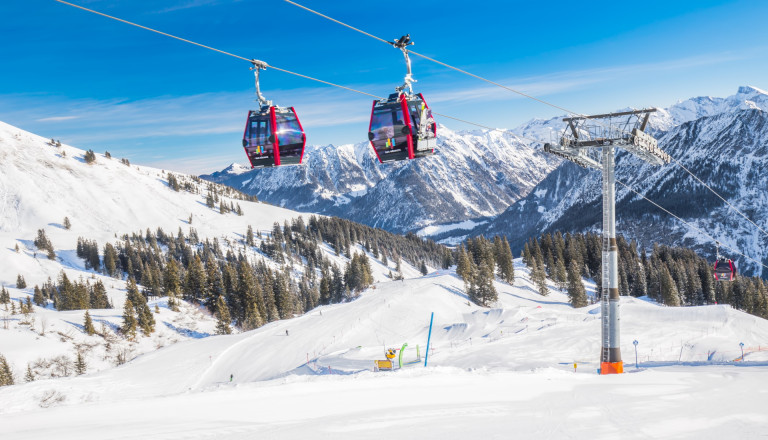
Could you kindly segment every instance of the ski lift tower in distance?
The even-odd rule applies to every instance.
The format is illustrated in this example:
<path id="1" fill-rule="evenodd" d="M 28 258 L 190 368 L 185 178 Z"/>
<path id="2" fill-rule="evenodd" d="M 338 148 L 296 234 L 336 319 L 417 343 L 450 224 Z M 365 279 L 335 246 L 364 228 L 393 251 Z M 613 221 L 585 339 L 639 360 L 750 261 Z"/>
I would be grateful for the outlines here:
<path id="1" fill-rule="evenodd" d="M 602 170 L 603 210 L 602 251 L 601 334 L 601 374 L 616 374 L 623 373 L 623 364 L 621 359 L 619 321 L 619 294 L 618 257 L 615 226 L 615 147 L 623 148 L 651 164 L 662 165 L 670 162 L 670 156 L 660 149 L 655 138 L 644 132 L 651 113 L 658 109 L 653 108 L 640 110 L 588 116 L 579 116 L 562 119 L 568 124 L 557 144 L 545 144 L 544 150 L 573 162 L 583 167 Z M 594 148 L 600 151 L 600 160 L 594 158 L 598 153 L 590 154 Z"/>

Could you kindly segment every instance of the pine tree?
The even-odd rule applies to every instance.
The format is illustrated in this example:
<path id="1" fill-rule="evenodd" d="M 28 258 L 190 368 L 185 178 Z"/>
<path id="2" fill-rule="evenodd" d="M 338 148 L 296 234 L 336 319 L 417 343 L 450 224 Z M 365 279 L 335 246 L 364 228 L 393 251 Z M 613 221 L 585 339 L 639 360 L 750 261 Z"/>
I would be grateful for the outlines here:
<path id="1" fill-rule="evenodd" d="M 36 285 L 34 288 L 33 301 L 37 306 L 41 307 L 45 307 L 47 304 L 47 299 L 45 299 L 42 292 L 40 288 Z"/>
<path id="2" fill-rule="evenodd" d="M 93 287 L 91 291 L 90 300 L 90 308 L 97 309 L 109 309 L 113 307 L 109 301 L 107 293 L 106 288 L 101 280 L 97 280 Z"/>
<path id="3" fill-rule="evenodd" d="M 482 261 L 478 267 L 477 275 L 475 279 L 475 288 L 472 289 L 478 303 L 483 306 L 488 306 L 499 298 L 498 297 L 497 292 L 493 283 L 494 279 L 494 271 L 492 266 L 486 261 Z"/>
<path id="4" fill-rule="evenodd" d="M 227 305 L 222 296 L 218 296 L 216 304 L 216 315 L 217 321 L 216 330 L 216 334 L 222 335 L 227 334 L 231 334 L 231 319 L 229 309 Z"/>
<path id="5" fill-rule="evenodd" d="M 508 243 L 505 237 L 501 238 L 497 237 L 494 238 L 494 246 L 495 260 L 498 267 L 498 274 L 501 279 L 509 284 L 513 284 L 515 276 L 513 256 Z"/>
<path id="6" fill-rule="evenodd" d="M 14 378 L 13 373 L 5 357 L 0 353 L 0 386 L 14 385 L 15 381 Z"/>
<path id="7" fill-rule="evenodd" d="M 126 298 L 124 307 L 123 316 L 123 324 L 121 328 L 121 332 L 129 339 L 131 340 L 135 339 L 137 331 L 137 324 L 136 319 L 134 313 L 134 306 L 130 299 Z"/>
<path id="8" fill-rule="evenodd" d="M 84 155 L 84 160 L 86 164 L 92 164 L 97 159 L 93 150 L 89 149 Z"/>
<path id="9" fill-rule="evenodd" d="M 532 259 L 534 265 L 532 271 L 531 276 L 532 280 L 536 286 L 539 293 L 543 296 L 547 296 L 549 292 L 546 279 L 546 273 L 544 270 L 543 265 L 540 261 L 535 258 Z"/>
<path id="10" fill-rule="evenodd" d="M 574 260 L 571 263 L 568 269 L 567 277 L 568 281 L 568 286 L 567 291 L 571 304 L 574 308 L 578 308 L 587 306 L 588 302 L 585 289 L 582 281 L 581 274 L 579 269 L 578 262 Z"/>
<path id="11" fill-rule="evenodd" d="M 456 273 L 461 279 L 466 281 L 470 274 L 471 262 L 468 254 L 465 250 L 463 245 L 461 245 L 458 252 Z"/>
<path id="12" fill-rule="evenodd" d="M 72 229 L 71 228 L 71 223 L 68 217 L 65 217 L 63 221 L 63 225 L 66 230 Z"/>
<path id="13" fill-rule="evenodd" d="M 246 245 L 250 246 L 254 246 L 254 237 L 253 230 L 250 224 L 247 228 L 246 239 Z"/>
<path id="14" fill-rule="evenodd" d="M 424 260 L 422 260 L 420 266 L 420 271 L 422 275 L 426 275 L 428 274 L 428 270 L 426 264 Z"/>
<path id="15" fill-rule="evenodd" d="M 148 336 L 155 331 L 155 325 L 156 321 L 152 315 L 151 310 L 147 304 L 143 303 L 139 311 L 137 312 L 138 320 L 137 324 L 141 329 L 145 336 Z"/>
<path id="16" fill-rule="evenodd" d="M 241 312 L 242 316 L 236 316 L 236 319 L 243 330 L 251 330 L 259 327 L 264 324 L 264 316 L 265 312 L 261 310 L 264 306 L 263 305 L 262 291 L 254 278 L 252 269 L 245 261 L 241 261 L 238 267 L 237 273 L 238 279 L 238 295 L 242 302 Z"/>
<path id="17" fill-rule="evenodd" d="M 666 265 L 663 265 L 661 269 L 661 280 L 660 278 L 663 303 L 668 306 L 680 306 L 680 299 L 677 287 Z"/>
<path id="18" fill-rule="evenodd" d="M 564 263 L 564 259 L 558 259 L 555 265 L 554 275 L 553 277 L 558 287 L 561 292 L 567 289 L 569 283 L 568 276 Z"/>
<path id="19" fill-rule="evenodd" d="M 17 275 L 16 288 L 21 289 L 23 289 L 27 287 L 26 281 L 25 281 L 24 277 L 20 274 Z"/>
<path id="20" fill-rule="evenodd" d="M 25 380 L 27 383 L 31 382 L 35 380 L 35 377 L 30 365 L 31 364 L 28 364 L 25 376 Z"/>
<path id="21" fill-rule="evenodd" d="M 184 298 L 188 300 L 194 301 L 199 303 L 201 299 L 206 296 L 206 274 L 201 259 L 196 253 L 188 265 L 187 270 L 184 288 Z"/>
<path id="22" fill-rule="evenodd" d="M 262 290 L 262 297 L 259 298 L 261 306 L 260 308 L 262 315 L 266 320 L 266 322 L 271 322 L 280 319 L 280 311 L 278 310 L 276 294 L 280 294 L 280 292 L 276 292 L 276 285 L 275 278 L 272 271 L 269 269 L 262 269 L 260 275 Z"/>
<path id="23" fill-rule="evenodd" d="M 75 371 L 77 375 L 81 375 L 85 374 L 87 369 L 87 365 L 85 361 L 81 351 L 78 350 L 77 353 L 75 364 Z"/>
<path id="24" fill-rule="evenodd" d="M 32 298 L 29 296 L 27 296 L 25 302 L 25 309 L 24 313 L 26 314 L 30 314 L 34 313 L 34 310 L 32 304 Z"/>
<path id="25" fill-rule="evenodd" d="M 275 274 L 275 278 L 273 290 L 275 297 L 275 304 L 277 308 L 279 319 L 285 319 L 291 317 L 293 314 L 293 305 L 292 296 L 287 279 L 279 272 Z"/>
<path id="26" fill-rule="evenodd" d="M 165 293 L 168 298 L 168 307 L 173 311 L 179 312 L 178 303 L 178 299 L 180 292 L 180 288 L 181 282 L 180 282 L 178 266 L 175 260 L 171 258 L 165 266 L 164 283 Z"/>
<path id="27" fill-rule="evenodd" d="M 90 336 L 94 335 L 95 333 L 95 329 L 90 315 L 88 310 L 86 310 L 84 317 L 84 329 L 86 333 Z"/>
<path id="28" fill-rule="evenodd" d="M 531 254 L 528 242 L 527 241 L 524 245 L 523 252 L 522 250 L 521 256 L 523 263 L 530 268 L 531 266 L 532 268 L 531 259 Z"/>
<path id="29" fill-rule="evenodd" d="M 5 288 L 3 285 L 1 288 L 0 286 L 0 304 L 9 304 L 11 301 L 9 292 Z"/>
<path id="30" fill-rule="evenodd" d="M 114 247 L 108 242 L 104 247 L 104 269 L 106 274 L 112 277 L 117 277 L 117 265 L 118 257 Z"/>

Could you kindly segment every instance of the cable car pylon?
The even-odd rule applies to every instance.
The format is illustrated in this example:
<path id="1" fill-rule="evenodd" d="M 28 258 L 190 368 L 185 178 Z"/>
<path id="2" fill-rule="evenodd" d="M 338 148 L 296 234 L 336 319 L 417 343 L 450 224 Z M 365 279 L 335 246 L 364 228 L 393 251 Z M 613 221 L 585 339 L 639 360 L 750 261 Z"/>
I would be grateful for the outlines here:
<path id="1" fill-rule="evenodd" d="M 544 147 L 545 151 L 567 159 L 583 167 L 602 170 L 603 212 L 601 298 L 601 374 L 616 374 L 623 373 L 623 364 L 620 350 L 618 253 L 615 224 L 615 148 L 621 147 L 651 164 L 660 165 L 670 163 L 670 157 L 658 147 L 657 139 L 644 132 L 651 113 L 657 110 L 654 108 L 642 110 L 590 116 L 580 116 L 562 119 L 568 124 L 557 144 L 546 143 Z M 589 148 L 597 148 L 601 150 L 601 158 L 599 162 L 587 153 Z M 634 126 L 630 133 L 625 129 L 632 125 L 634 119 Z M 607 124 L 603 122 L 590 123 L 595 120 L 607 120 Z"/>

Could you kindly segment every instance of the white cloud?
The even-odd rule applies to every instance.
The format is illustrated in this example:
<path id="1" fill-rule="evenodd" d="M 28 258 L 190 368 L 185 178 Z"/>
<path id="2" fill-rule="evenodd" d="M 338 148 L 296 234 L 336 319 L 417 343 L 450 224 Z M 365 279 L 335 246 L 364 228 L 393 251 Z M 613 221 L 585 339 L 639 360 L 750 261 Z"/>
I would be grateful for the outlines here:
<path id="1" fill-rule="evenodd" d="M 51 117 L 38 119 L 35 121 L 40 122 L 58 122 L 71 120 L 79 118 L 76 116 L 57 116 L 55 117 Z"/>

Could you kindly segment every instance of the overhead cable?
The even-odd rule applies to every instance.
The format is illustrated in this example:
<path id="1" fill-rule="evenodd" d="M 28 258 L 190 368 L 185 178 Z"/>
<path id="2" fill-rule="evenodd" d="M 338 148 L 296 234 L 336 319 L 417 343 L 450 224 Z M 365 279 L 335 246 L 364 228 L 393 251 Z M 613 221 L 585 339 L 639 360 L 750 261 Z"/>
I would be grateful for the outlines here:
<path id="1" fill-rule="evenodd" d="M 709 238 L 713 242 L 717 243 L 719 242 L 721 246 L 730 250 L 734 253 L 740 255 L 746 259 L 756 263 L 766 269 L 768 268 L 765 264 L 746 255 L 738 250 L 723 243 L 723 241 L 716 239 L 703 230 L 684 220 L 644 195 L 635 190 L 626 184 L 617 179 L 616 178 L 616 183 L 618 183 L 627 189 L 655 206 L 686 225 L 690 228 L 695 230 Z"/>
<path id="2" fill-rule="evenodd" d="M 575 116 L 582 117 L 587 115 L 573 111 L 544 100 L 483 77 L 411 50 L 408 50 L 409 53 L 441 65 L 448 68 L 475 78 L 525 97 Z M 761 231 L 764 235 L 768 236 L 768 232 L 746 216 L 745 214 L 733 205 L 678 161 L 672 157 L 674 162 L 729 206 Z M 317 15 L 342 25 L 348 28 L 387 44 L 391 44 L 391 42 L 316 11 L 290 0 L 284 0 L 284 1 Z M 599 125 L 605 125 L 599 121 L 596 121 Z M 625 133 L 625 131 L 620 129 L 620 132 Z M 481 126 L 480 124 L 473 124 L 469 124 Z"/>

